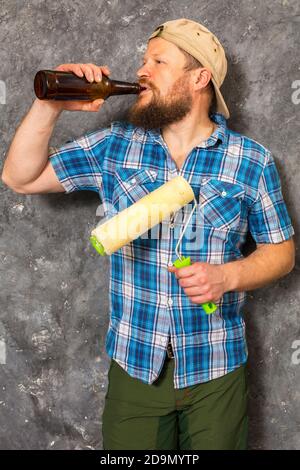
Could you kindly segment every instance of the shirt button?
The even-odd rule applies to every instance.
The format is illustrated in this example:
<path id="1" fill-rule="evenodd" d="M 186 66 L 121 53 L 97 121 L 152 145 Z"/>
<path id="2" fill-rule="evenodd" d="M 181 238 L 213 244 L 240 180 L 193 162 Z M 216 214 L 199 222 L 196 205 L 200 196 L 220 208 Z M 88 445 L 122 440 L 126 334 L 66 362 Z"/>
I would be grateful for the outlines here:
<path id="1" fill-rule="evenodd" d="M 170 225 L 171 230 L 172 229 L 174 228 L 174 224 L 172 222 Z"/>
<path id="2" fill-rule="evenodd" d="M 173 301 L 170 297 L 168 300 L 168 304 L 169 306 L 173 305 Z"/>
<path id="3" fill-rule="evenodd" d="M 135 184 L 136 183 L 136 179 L 134 178 L 132 179 L 131 180 L 131 184 Z"/>
<path id="4" fill-rule="evenodd" d="M 168 261 L 168 266 L 171 267 L 173 266 L 173 264 L 171 260 L 169 263 Z"/>
<path id="5" fill-rule="evenodd" d="M 223 190 L 221 194 L 222 197 L 225 197 L 227 194 L 227 192 Z"/>

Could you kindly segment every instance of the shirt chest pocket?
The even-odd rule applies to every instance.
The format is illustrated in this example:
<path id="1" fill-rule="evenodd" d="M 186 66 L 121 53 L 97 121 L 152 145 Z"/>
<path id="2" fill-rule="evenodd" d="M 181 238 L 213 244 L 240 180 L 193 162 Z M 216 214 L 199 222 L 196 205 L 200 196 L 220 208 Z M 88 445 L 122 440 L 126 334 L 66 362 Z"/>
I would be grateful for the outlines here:
<path id="1" fill-rule="evenodd" d="M 222 230 L 237 229 L 239 225 L 242 207 L 241 205 L 245 195 L 245 191 L 242 185 L 230 183 L 214 179 L 210 179 L 203 182 L 200 188 L 199 203 L 200 204 L 198 209 L 204 224 L 214 228 Z"/>
<path id="2" fill-rule="evenodd" d="M 155 170 L 147 169 L 131 169 L 121 167 L 116 170 L 114 188 L 112 198 L 112 203 L 119 212 L 139 200 L 160 186 L 157 180 L 157 173 Z"/>

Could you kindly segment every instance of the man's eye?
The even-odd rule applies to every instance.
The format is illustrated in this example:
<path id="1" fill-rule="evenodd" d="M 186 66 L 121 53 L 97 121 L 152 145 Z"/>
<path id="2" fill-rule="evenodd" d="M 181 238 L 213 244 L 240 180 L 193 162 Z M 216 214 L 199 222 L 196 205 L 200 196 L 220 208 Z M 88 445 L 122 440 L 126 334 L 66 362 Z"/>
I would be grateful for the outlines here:
<path id="1" fill-rule="evenodd" d="M 159 64 L 163 64 L 164 62 L 160 60 L 156 59 L 155 58 L 155 62 Z M 145 60 L 142 64 L 143 67 L 146 63 Z"/>

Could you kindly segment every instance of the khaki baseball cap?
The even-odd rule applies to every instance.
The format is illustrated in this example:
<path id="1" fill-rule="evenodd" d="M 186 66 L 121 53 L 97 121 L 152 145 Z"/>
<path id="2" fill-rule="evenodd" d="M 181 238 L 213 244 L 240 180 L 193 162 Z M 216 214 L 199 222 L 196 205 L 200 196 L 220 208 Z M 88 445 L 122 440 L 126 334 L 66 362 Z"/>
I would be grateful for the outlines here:
<path id="1" fill-rule="evenodd" d="M 225 78 L 227 71 L 227 61 L 223 47 L 215 35 L 202 25 L 194 21 L 183 18 L 182 19 L 174 20 L 166 22 L 157 27 L 147 41 L 155 37 L 160 37 L 175 44 L 198 60 L 202 65 L 210 70 L 212 74 L 212 81 L 215 90 L 217 105 L 217 111 L 225 116 L 227 120 L 230 116 L 229 111 L 220 90 L 220 88 Z"/>

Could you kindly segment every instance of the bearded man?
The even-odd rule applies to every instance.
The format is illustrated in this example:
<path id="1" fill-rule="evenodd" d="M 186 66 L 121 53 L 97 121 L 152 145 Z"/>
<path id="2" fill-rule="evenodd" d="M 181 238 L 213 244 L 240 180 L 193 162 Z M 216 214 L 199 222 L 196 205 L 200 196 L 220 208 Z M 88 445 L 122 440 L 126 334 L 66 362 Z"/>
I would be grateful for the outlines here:
<path id="1" fill-rule="evenodd" d="M 143 90 L 128 111 L 125 122 L 115 121 L 109 126 L 89 133 L 58 148 L 49 149 L 48 144 L 57 120 L 63 110 L 96 112 L 102 107 L 103 99 L 90 102 L 52 102 L 36 100 L 17 131 L 10 148 L 2 174 L 3 182 L 20 194 L 34 194 L 88 190 L 99 192 L 108 218 L 123 205 L 133 203 L 174 177 L 181 175 L 191 184 L 197 200 L 201 224 L 196 223 L 197 212 L 193 215 L 181 247 L 182 253 L 194 260 L 190 266 L 175 268 L 173 264 L 176 235 L 174 220 L 167 222 L 167 237 L 146 238 L 140 237 L 110 256 L 110 318 L 106 341 L 106 351 L 111 359 L 103 417 L 103 447 L 110 450 L 151 449 L 246 449 L 248 428 L 247 405 L 247 348 L 243 315 L 245 292 L 261 287 L 289 273 L 294 265 L 293 229 L 281 191 L 280 181 L 271 152 L 259 143 L 228 128 L 229 112 L 220 90 L 227 72 L 227 62 L 224 50 L 216 36 L 201 24 L 187 19 L 177 19 L 158 26 L 148 39 L 148 45 L 137 75 Z M 70 71 L 93 82 L 101 80 L 102 73 L 109 75 L 109 67 L 90 64 L 62 64 L 57 70 Z M 256 250 L 244 259 L 241 252 L 248 231 L 256 243 Z M 200 305 L 207 302 L 215 302 L 218 308 L 214 314 L 208 316 Z M 190 243 L 190 235 L 195 229 L 201 232 L 200 242 Z"/>

